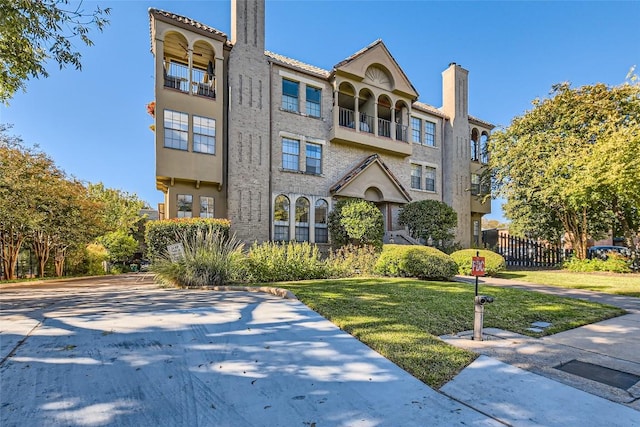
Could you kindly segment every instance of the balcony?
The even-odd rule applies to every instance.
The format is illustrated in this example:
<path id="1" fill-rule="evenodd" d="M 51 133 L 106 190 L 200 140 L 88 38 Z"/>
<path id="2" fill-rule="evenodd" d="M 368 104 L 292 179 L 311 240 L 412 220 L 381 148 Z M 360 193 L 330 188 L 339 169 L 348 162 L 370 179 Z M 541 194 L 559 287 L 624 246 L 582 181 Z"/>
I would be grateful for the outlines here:
<path id="1" fill-rule="evenodd" d="M 215 86 L 215 77 L 213 73 L 209 73 L 205 70 L 193 67 L 190 74 L 188 66 L 172 60 L 165 69 L 164 80 L 164 87 L 195 95 L 216 99 Z M 191 79 L 188 78 L 191 73 Z"/>
<path id="2" fill-rule="evenodd" d="M 354 110 L 342 106 L 338 108 L 336 124 L 331 130 L 330 138 L 334 142 L 359 145 L 364 148 L 368 148 L 403 156 L 408 156 L 412 154 L 412 146 L 408 142 L 408 130 L 407 126 L 397 124 L 383 118 L 377 118 L 363 113 L 357 114 Z"/>

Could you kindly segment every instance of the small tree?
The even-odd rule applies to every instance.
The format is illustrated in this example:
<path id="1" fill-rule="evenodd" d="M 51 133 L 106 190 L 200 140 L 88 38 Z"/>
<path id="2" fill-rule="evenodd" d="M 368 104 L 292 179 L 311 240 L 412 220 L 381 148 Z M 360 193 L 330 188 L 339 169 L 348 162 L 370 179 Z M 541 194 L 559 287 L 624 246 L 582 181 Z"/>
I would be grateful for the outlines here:
<path id="1" fill-rule="evenodd" d="M 333 244 L 337 246 L 342 246 L 350 243 L 358 246 L 365 245 L 372 245 L 378 248 L 382 246 L 382 239 L 384 232 L 382 213 L 373 203 L 359 199 L 344 199 L 339 201 L 329 215 L 329 229 Z"/>
<path id="2" fill-rule="evenodd" d="M 454 229 L 457 223 L 457 214 L 451 207 L 442 202 L 434 200 L 424 200 L 410 203 L 404 206 L 399 215 L 398 221 L 400 225 L 406 225 L 409 229 L 411 236 L 416 239 L 427 239 L 431 238 L 434 242 L 443 242 L 442 246 L 450 246 L 449 244 L 454 238 Z"/>
<path id="3" fill-rule="evenodd" d="M 96 241 L 105 247 L 108 252 L 110 261 L 118 263 L 124 263 L 130 259 L 136 251 L 138 247 L 138 243 L 136 239 L 121 230 L 119 231 L 111 232 L 99 237 Z"/>

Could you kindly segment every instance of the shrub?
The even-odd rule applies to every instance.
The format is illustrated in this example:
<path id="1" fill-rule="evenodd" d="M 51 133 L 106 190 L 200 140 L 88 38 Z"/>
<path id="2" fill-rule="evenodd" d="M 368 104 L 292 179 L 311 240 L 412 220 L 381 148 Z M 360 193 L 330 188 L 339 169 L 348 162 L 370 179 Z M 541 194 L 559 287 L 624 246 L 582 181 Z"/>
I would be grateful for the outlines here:
<path id="1" fill-rule="evenodd" d="M 329 215 L 328 226 L 333 245 L 342 246 L 347 244 L 362 245 L 372 245 L 378 248 L 382 246 L 382 240 L 384 233 L 382 213 L 373 203 L 359 199 L 345 199 L 338 201 Z"/>
<path id="2" fill-rule="evenodd" d="M 357 246 L 350 244 L 341 247 L 330 253 L 326 261 L 327 269 L 327 274 L 332 277 L 350 277 L 356 275 L 370 275 L 374 273 L 374 268 L 380 254 L 379 250 L 375 247 L 371 245 Z"/>
<path id="3" fill-rule="evenodd" d="M 286 243 L 272 242 L 265 242 L 261 244 L 254 243 L 249 251 L 244 267 L 246 280 L 257 282 L 267 282 L 288 281 L 323 278 L 327 271 L 324 263 L 320 258 L 318 247 L 307 242 L 290 242 Z"/>
<path id="4" fill-rule="evenodd" d="M 457 265 L 449 256 L 435 248 L 423 246 L 411 245 L 398 245 L 388 244 L 383 246 L 382 252 L 375 266 L 374 271 L 378 274 L 395 277 L 414 277 L 422 279 L 443 280 L 447 280 L 454 276 L 457 272 Z"/>
<path id="5" fill-rule="evenodd" d="M 407 226 L 412 237 L 416 239 L 424 239 L 425 241 L 431 237 L 432 241 L 441 249 L 451 246 L 454 238 L 454 229 L 457 223 L 457 214 L 454 209 L 443 202 L 434 200 L 424 200 L 420 201 L 416 201 L 406 204 L 400 211 L 398 219 L 399 224 Z"/>
<path id="6" fill-rule="evenodd" d="M 506 264 L 505 260 L 501 255 L 489 250 L 467 249 L 463 249 L 452 253 L 450 256 L 454 260 L 458 267 L 458 274 L 470 276 L 472 267 L 472 257 L 475 257 L 478 252 L 480 256 L 485 258 L 485 273 L 489 276 L 493 276 L 506 269 Z"/>
<path id="7" fill-rule="evenodd" d="M 103 245 L 95 243 L 91 243 L 86 246 L 85 251 L 86 274 L 91 275 L 102 275 L 106 273 L 102 262 L 109 260 L 109 254 L 107 250 Z"/>
<path id="8" fill-rule="evenodd" d="M 627 273 L 631 272 L 629 261 L 620 255 L 614 254 L 610 254 L 605 261 L 599 258 L 586 259 L 581 260 L 573 256 L 563 263 L 563 269 L 575 272 L 596 272 L 598 271 L 620 273 Z"/>
<path id="9" fill-rule="evenodd" d="M 198 287 L 222 285 L 230 281 L 239 269 L 243 257 L 242 250 L 243 244 L 233 236 L 230 237 L 222 231 L 213 227 L 206 229 L 198 229 L 193 232 L 189 230 L 185 233 L 178 235 L 179 241 L 184 247 L 184 257 L 176 261 L 171 260 L 166 250 L 161 257 L 155 259 L 150 268 L 156 275 L 156 279 L 161 283 L 186 287 Z"/>
<path id="10" fill-rule="evenodd" d="M 229 235 L 230 222 L 226 219 L 210 218 L 179 218 L 173 219 L 147 222 L 145 232 L 145 241 L 147 248 L 147 255 L 150 260 L 161 257 L 167 251 L 166 246 L 179 242 L 184 238 L 189 238 L 195 235 L 198 230 L 205 231 L 211 230 L 218 231 L 225 236 Z"/>

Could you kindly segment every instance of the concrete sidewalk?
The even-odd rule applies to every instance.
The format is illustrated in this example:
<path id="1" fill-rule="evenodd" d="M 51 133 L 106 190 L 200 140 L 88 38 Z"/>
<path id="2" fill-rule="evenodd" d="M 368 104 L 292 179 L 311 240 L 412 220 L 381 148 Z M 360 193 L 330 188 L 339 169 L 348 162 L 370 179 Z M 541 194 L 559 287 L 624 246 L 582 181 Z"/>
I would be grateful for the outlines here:
<path id="1" fill-rule="evenodd" d="M 494 328 L 484 328 L 485 341 L 471 341 L 472 331 L 440 337 L 448 343 L 483 355 L 453 380 L 441 389 L 444 393 L 462 401 L 479 410 L 513 425 L 640 425 L 640 366 L 640 299 L 490 278 L 485 278 L 480 281 L 484 286 L 510 287 L 609 304 L 629 310 L 629 314 L 542 338 L 533 338 Z M 567 421 L 566 415 L 581 416 L 580 423 Z M 476 279 L 468 277 L 458 277 L 459 281 L 473 283 Z M 507 411 L 507 407 L 524 409 L 521 411 Z M 567 367 L 580 367 L 569 374 Z M 468 390 L 477 390 L 475 394 L 469 395 Z"/>

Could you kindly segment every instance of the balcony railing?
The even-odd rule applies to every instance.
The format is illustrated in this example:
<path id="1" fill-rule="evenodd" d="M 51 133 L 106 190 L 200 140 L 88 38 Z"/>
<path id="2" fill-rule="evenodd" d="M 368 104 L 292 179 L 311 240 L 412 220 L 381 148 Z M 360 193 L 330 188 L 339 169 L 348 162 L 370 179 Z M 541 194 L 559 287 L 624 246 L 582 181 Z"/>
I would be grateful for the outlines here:
<path id="1" fill-rule="evenodd" d="M 183 92 L 212 98 L 216 98 L 215 89 L 215 77 L 210 78 L 206 71 L 201 69 L 193 68 L 191 75 L 191 88 L 189 88 L 189 67 L 183 64 L 170 61 L 168 70 L 165 70 L 164 81 L 164 87 L 175 89 L 179 90 Z"/>
<path id="2" fill-rule="evenodd" d="M 378 118 L 378 135 L 380 136 L 387 137 L 391 137 L 391 123 L 389 120 Z"/>
<path id="3" fill-rule="evenodd" d="M 396 140 L 406 142 L 408 142 L 408 126 L 407 126 L 397 123 L 396 126 Z"/>
<path id="4" fill-rule="evenodd" d="M 343 127 L 354 128 L 355 128 L 354 117 L 354 111 L 343 107 L 339 107 L 339 125 Z"/>
<path id="5" fill-rule="evenodd" d="M 177 89 L 184 92 L 189 92 L 188 84 L 189 68 L 185 65 L 174 62 L 170 62 L 169 65 L 168 70 L 165 70 L 164 81 L 164 86 L 170 88 Z"/>
<path id="6" fill-rule="evenodd" d="M 360 114 L 360 131 L 370 133 L 374 133 L 374 129 L 373 127 L 374 121 L 374 117 L 366 115 L 367 114 Z"/>

